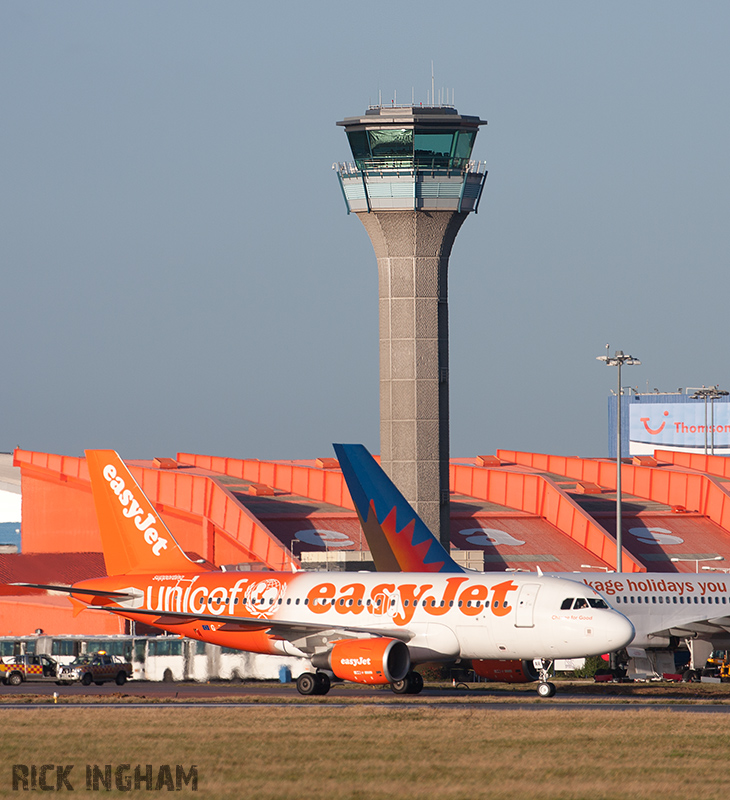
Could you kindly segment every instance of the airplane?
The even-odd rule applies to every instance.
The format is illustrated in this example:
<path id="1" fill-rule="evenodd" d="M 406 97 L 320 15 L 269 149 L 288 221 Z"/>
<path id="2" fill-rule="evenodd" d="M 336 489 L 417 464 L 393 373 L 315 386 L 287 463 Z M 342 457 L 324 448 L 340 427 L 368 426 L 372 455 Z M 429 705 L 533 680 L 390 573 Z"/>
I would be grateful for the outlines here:
<path id="1" fill-rule="evenodd" d="M 66 592 L 77 610 L 95 608 L 194 639 L 249 652 L 300 657 L 307 667 L 297 680 L 297 689 L 302 695 L 327 694 L 334 679 L 372 685 L 389 685 L 396 694 L 418 694 L 424 682 L 414 666 L 422 663 L 467 658 L 553 659 L 601 653 L 627 645 L 634 635 L 633 627 L 621 613 L 611 609 L 592 587 L 556 577 L 491 574 L 435 574 L 428 572 L 365 573 L 261 572 L 224 572 L 193 561 L 185 554 L 117 453 L 112 450 L 89 450 L 86 455 L 108 577 L 85 580 L 68 587 L 20 582 L 12 587 Z M 567 598 L 581 598 L 584 605 L 580 614 L 567 614 L 559 610 Z M 544 667 L 537 693 L 548 698 L 556 693 Z"/>
<path id="2" fill-rule="evenodd" d="M 692 657 L 692 672 L 685 672 L 685 677 L 695 677 L 713 650 L 730 650 L 730 575 L 708 576 L 695 574 L 586 572 L 582 573 L 548 573 L 552 576 L 573 579 L 597 590 L 608 604 L 626 616 L 635 627 L 635 636 L 629 647 L 619 653 L 619 659 L 630 676 L 675 674 L 674 653 L 684 639 Z M 471 572 L 458 565 L 418 516 L 363 445 L 335 445 L 335 450 L 378 570 L 432 572 L 458 574 Z M 537 676 L 531 662 L 473 659 L 474 671 L 484 677 L 511 682 L 535 681 Z M 582 598 L 574 598 L 573 611 L 579 610 Z"/>

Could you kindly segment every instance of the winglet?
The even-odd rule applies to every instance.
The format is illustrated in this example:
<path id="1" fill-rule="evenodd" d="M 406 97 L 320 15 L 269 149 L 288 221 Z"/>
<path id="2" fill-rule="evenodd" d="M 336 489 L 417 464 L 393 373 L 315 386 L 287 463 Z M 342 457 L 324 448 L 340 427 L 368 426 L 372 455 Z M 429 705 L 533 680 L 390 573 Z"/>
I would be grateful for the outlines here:
<path id="1" fill-rule="evenodd" d="M 372 554 L 376 568 L 380 571 L 437 572 L 464 572 L 431 532 L 364 446 L 359 444 L 333 444 L 334 448 Z"/>
<path id="2" fill-rule="evenodd" d="M 132 573 L 200 572 L 204 568 L 190 560 L 180 547 L 117 453 L 111 450 L 88 450 L 86 456 L 101 537 L 107 572 L 110 576 Z"/>

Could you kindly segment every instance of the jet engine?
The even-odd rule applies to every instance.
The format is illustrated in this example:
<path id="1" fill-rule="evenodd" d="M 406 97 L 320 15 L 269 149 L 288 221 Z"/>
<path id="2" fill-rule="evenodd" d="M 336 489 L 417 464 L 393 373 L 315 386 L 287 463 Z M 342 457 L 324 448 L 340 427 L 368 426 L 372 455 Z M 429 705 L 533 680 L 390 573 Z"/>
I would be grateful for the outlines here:
<path id="1" fill-rule="evenodd" d="M 490 660 L 472 659 L 472 668 L 477 675 L 490 680 L 509 683 L 518 683 L 533 682 L 539 680 L 539 674 L 532 661 L 524 660 Z"/>
<path id="2" fill-rule="evenodd" d="M 407 646 L 400 640 L 389 638 L 373 638 L 338 641 L 329 652 L 315 654 L 312 658 L 312 663 L 316 668 L 331 670 L 337 678 L 363 684 L 386 684 L 404 680 L 410 669 L 410 656 Z"/>

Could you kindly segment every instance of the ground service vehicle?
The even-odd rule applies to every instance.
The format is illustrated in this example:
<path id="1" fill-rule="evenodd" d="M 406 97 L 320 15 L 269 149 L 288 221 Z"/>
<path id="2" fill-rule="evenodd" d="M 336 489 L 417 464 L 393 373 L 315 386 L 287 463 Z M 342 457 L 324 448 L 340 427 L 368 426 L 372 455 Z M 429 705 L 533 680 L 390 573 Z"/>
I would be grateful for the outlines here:
<path id="1" fill-rule="evenodd" d="M 0 678 L 4 684 L 16 686 L 24 682 L 58 682 L 58 663 L 47 655 L 18 655 L 7 658 L 0 665 Z"/>
<path id="2" fill-rule="evenodd" d="M 69 593 L 78 610 L 87 605 L 193 639 L 245 651 L 301 658 L 309 669 L 296 680 L 301 694 L 326 694 L 333 679 L 390 686 L 397 693 L 418 693 L 423 684 L 414 664 L 468 658 L 556 659 L 599 654 L 628 645 L 635 631 L 626 617 L 609 607 L 592 587 L 563 578 L 499 573 L 437 574 L 430 572 L 364 573 L 260 572 L 240 573 L 215 570 L 188 558 L 117 453 L 102 450 L 85 452 L 108 575 L 67 586 L 30 584 L 15 585 Z M 584 600 L 580 614 L 560 611 L 567 598 Z M 556 688 L 545 680 L 546 670 L 541 672 L 540 695 L 551 696 Z M 366 523 L 386 527 L 396 523 L 395 508 L 392 515 Z"/>
<path id="3" fill-rule="evenodd" d="M 92 655 L 81 656 L 69 665 L 61 667 L 59 671 L 59 679 L 65 683 L 78 681 L 87 686 L 93 682 L 97 685 L 101 685 L 106 682 L 113 681 L 118 685 L 123 685 L 132 675 L 132 664 L 124 661 L 119 657 L 113 656 L 101 651 Z"/>

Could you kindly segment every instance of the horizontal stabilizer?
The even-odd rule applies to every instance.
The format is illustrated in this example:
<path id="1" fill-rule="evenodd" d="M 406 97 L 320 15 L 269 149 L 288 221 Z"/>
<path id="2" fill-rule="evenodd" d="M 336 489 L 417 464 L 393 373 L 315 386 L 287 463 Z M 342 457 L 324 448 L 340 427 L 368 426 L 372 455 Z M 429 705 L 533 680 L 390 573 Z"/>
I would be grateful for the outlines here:
<path id="1" fill-rule="evenodd" d="M 112 599 L 125 600 L 133 599 L 141 595 L 136 595 L 125 592 L 119 592 L 104 590 L 75 588 L 71 586 L 59 585 L 38 584 L 19 582 L 17 583 L 8 584 L 5 586 L 36 589 L 40 589 L 48 591 L 53 591 L 70 594 L 87 595 L 97 597 L 103 597 Z"/>

